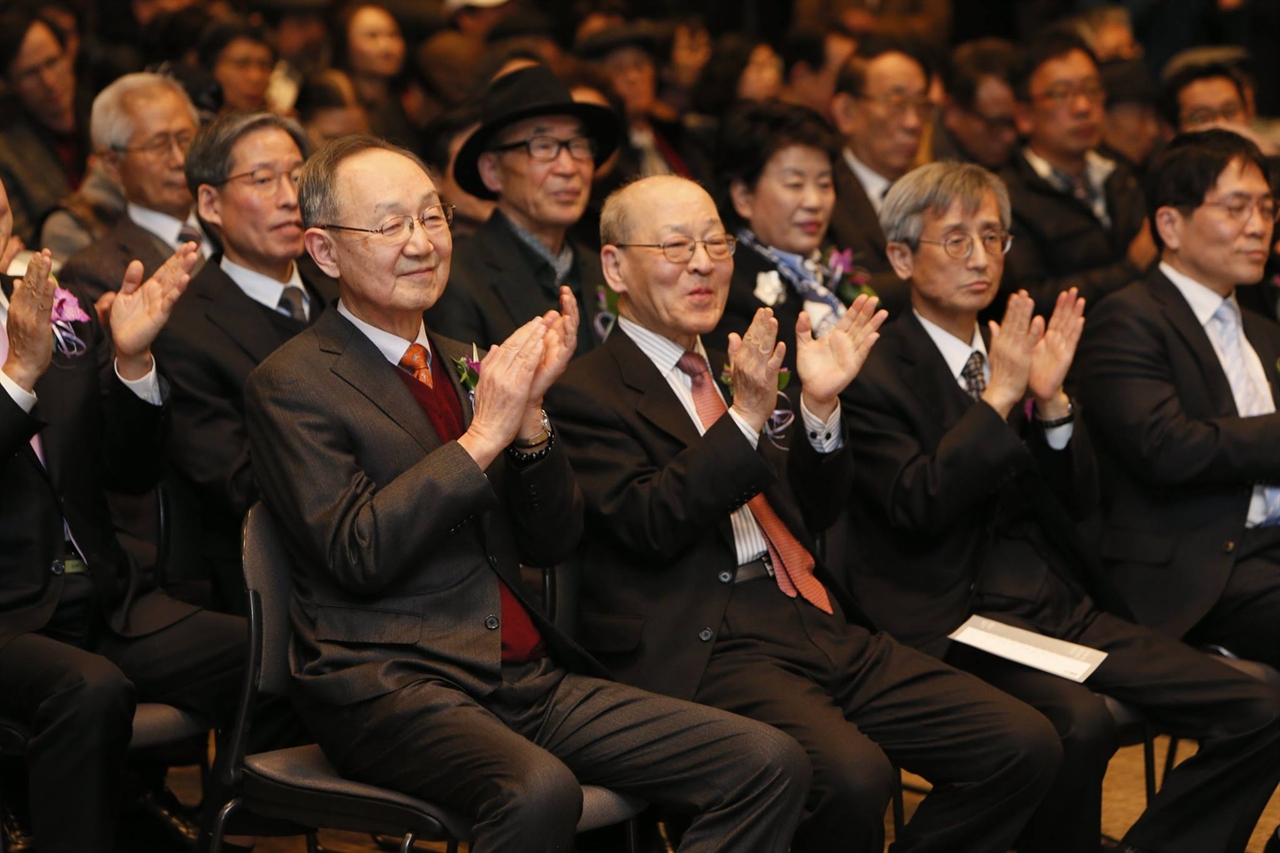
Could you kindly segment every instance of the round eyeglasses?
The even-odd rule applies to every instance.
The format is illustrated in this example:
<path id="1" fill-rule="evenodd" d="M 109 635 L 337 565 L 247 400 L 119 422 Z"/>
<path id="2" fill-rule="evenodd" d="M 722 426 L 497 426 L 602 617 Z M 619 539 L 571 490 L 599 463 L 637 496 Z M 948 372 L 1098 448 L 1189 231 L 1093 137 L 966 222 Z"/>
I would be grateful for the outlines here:
<path id="1" fill-rule="evenodd" d="M 446 232 L 452 221 L 455 205 L 442 203 L 427 208 L 416 216 L 406 215 L 395 216 L 388 219 L 378 228 L 365 228 L 333 224 L 323 224 L 315 226 L 325 230 L 333 229 L 377 235 L 383 241 L 389 244 L 404 244 L 411 238 L 416 224 L 420 223 L 427 234 L 438 234 Z"/>
<path id="2" fill-rule="evenodd" d="M 968 259 L 972 254 L 976 239 L 970 234 L 954 234 L 941 241 L 918 238 L 918 243 L 928 243 L 942 246 L 947 254 L 954 259 L 961 260 Z M 1000 231 L 993 231 L 981 235 L 981 241 L 986 254 L 997 256 L 1002 256 L 1008 252 L 1013 240 L 1013 235 L 1008 232 Z"/>
<path id="3" fill-rule="evenodd" d="M 656 248 L 661 250 L 668 261 L 678 264 L 688 263 L 694 256 L 698 245 L 702 244 L 711 260 L 726 260 L 735 253 L 737 239 L 729 234 L 702 240 L 694 240 L 682 237 L 676 238 L 660 243 L 620 243 L 612 244 L 620 248 Z"/>

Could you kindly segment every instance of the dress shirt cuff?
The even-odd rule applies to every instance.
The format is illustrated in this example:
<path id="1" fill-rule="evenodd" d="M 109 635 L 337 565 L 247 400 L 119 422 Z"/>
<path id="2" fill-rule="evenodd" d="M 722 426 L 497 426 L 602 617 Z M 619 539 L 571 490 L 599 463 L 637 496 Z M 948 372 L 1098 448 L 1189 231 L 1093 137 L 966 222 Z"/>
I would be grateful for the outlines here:
<path id="1" fill-rule="evenodd" d="M 822 454 L 830 453 L 841 448 L 843 443 L 841 428 L 842 411 L 839 402 L 830 417 L 824 421 L 809 411 L 801 394 L 800 407 L 804 429 L 810 443 L 814 450 Z"/>
<path id="2" fill-rule="evenodd" d="M 113 364 L 117 378 L 131 391 L 142 400 L 154 406 L 160 406 L 163 402 L 155 365 L 154 357 L 150 371 L 140 379 L 130 381 L 123 378 L 120 374 L 118 368 L 118 362 Z"/>
<path id="3" fill-rule="evenodd" d="M 1064 425 L 1047 429 L 1044 432 L 1045 441 L 1050 448 L 1057 451 L 1065 449 L 1072 438 L 1074 425 L 1072 422 Z"/>
<path id="4" fill-rule="evenodd" d="M 37 401 L 37 396 L 25 390 L 0 369 L 0 384 L 17 405 L 29 414 Z"/>
<path id="5" fill-rule="evenodd" d="M 759 437 L 759 432 L 755 430 L 736 412 L 732 408 L 728 408 L 728 413 L 750 443 L 753 449 L 758 447 Z"/>

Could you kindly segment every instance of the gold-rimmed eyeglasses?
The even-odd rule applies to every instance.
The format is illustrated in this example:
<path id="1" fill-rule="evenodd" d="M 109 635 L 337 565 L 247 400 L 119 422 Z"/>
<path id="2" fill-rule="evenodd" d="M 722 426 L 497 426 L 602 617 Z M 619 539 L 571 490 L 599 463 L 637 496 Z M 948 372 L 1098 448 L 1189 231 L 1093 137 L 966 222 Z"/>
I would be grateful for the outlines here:
<path id="1" fill-rule="evenodd" d="M 417 224 L 421 224 L 427 234 L 439 234 L 447 231 L 452 221 L 455 205 L 442 203 L 425 208 L 418 216 L 406 215 L 393 216 L 376 228 L 366 228 L 333 224 L 323 224 L 316 226 L 322 229 L 333 229 L 377 235 L 384 241 L 390 244 L 405 244 L 411 238 Z"/>
<path id="2" fill-rule="evenodd" d="M 737 241 L 735 237 L 727 234 L 702 240 L 694 240 L 683 237 L 674 238 L 660 243 L 618 243 L 614 245 L 620 248 L 656 248 L 661 250 L 665 258 L 672 263 L 681 264 L 687 263 L 694 257 L 697 245 L 702 244 L 711 260 L 726 260 L 734 254 Z"/>

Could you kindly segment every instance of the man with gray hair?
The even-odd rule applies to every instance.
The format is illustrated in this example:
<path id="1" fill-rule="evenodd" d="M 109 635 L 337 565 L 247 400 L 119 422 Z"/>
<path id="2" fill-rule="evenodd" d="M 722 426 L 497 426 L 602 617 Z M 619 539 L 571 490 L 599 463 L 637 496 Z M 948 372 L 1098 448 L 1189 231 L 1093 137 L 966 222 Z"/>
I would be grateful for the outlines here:
<path id="1" fill-rule="evenodd" d="M 845 400 L 855 465 L 851 510 L 860 548 L 850 580 L 858 599 L 879 624 L 904 641 L 979 676 L 1043 712 L 1062 736 L 1064 758 L 1055 783 L 1028 826 L 1019 851 L 1098 850 L 1103 776 L 1119 740 L 1103 694 L 1135 707 L 1151 720 L 1201 742 L 1196 758 L 1177 767 L 1124 839 L 1133 849 L 1153 851 L 1241 851 L 1280 775 L 1280 699 L 1269 687 L 1174 639 L 1101 611 L 1086 590 L 1098 570 L 1074 526 L 1097 506 L 1097 471 L 1088 435 L 1062 385 L 1083 329 L 1084 302 L 1073 288 L 1059 295 L 1051 318 L 1033 317 L 1033 299 L 1023 290 L 1011 295 L 1002 321 L 982 331 L 977 316 L 995 300 L 1011 239 L 1009 196 L 1000 179 L 975 165 L 940 162 L 917 168 L 894 184 L 880 213 L 894 270 L 910 287 L 912 309 L 886 330 Z M 948 639 L 972 614 L 1107 653 L 1084 684 Z"/>
<path id="2" fill-rule="evenodd" d="M 157 342 L 166 375 L 172 383 L 173 440 L 170 445 L 172 492 L 179 507 L 190 506 L 200 519 L 200 553 L 212 570 L 216 606 L 241 614 L 244 607 L 240 552 L 240 526 L 245 513 L 256 497 L 243 418 L 243 389 L 250 372 L 279 346 L 310 325 L 336 294 L 336 285 L 303 256 L 302 227 L 296 184 L 309 145 L 304 132 L 294 121 L 264 112 L 227 114 L 207 125 L 190 144 L 185 165 L 187 183 L 203 227 L 219 241 L 223 251 L 204 265 Z"/>
<path id="3" fill-rule="evenodd" d="M 196 220 L 184 173 L 185 155 L 199 127 L 198 113 L 180 84 L 165 75 L 137 72 L 120 77 L 95 97 L 89 123 L 94 150 L 105 173 L 122 187 L 126 202 L 125 215 L 100 239 L 70 256 L 58 277 L 65 282 L 79 286 L 95 300 L 110 291 L 118 289 L 127 265 L 134 259 L 141 260 L 148 275 L 185 242 L 200 243 L 202 257 L 208 257 L 213 248 Z"/>

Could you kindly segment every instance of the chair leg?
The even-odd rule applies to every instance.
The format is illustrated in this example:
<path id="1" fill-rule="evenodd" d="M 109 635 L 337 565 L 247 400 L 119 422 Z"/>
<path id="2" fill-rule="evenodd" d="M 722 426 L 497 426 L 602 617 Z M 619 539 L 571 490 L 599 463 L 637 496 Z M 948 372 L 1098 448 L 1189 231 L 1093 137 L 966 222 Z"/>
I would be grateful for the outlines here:
<path id="1" fill-rule="evenodd" d="M 411 853 L 414 845 L 414 835 L 411 830 L 404 835 L 402 843 L 399 849 L 401 853 Z"/>
<path id="2" fill-rule="evenodd" d="M 209 849 L 209 853 L 221 853 L 221 848 L 226 822 L 241 806 L 242 802 L 238 797 L 226 803 L 219 811 L 213 823 L 212 832 Z"/>
<path id="3" fill-rule="evenodd" d="M 895 777 L 892 792 L 893 826 L 896 839 L 900 838 L 905 822 L 904 792 L 900 768 L 895 768 Z"/>
<path id="4" fill-rule="evenodd" d="M 625 825 L 626 843 L 626 853 L 639 853 L 639 837 L 638 822 L 636 818 L 632 817 L 627 820 Z"/>
<path id="5" fill-rule="evenodd" d="M 1144 769 L 1146 796 L 1148 806 L 1156 794 L 1156 764 L 1154 750 L 1154 740 L 1155 734 L 1152 727 L 1144 724 L 1143 739 Z"/>
<path id="6" fill-rule="evenodd" d="M 446 853 L 458 853 L 458 840 L 452 838 L 447 841 Z"/>
<path id="7" fill-rule="evenodd" d="M 314 830 L 307 833 L 305 837 L 306 841 L 307 853 L 318 853 L 319 849 L 317 834 Z"/>
<path id="8" fill-rule="evenodd" d="M 1168 749 L 1166 756 L 1163 779 L 1167 779 L 1169 773 L 1173 770 L 1176 763 L 1179 740 L 1177 737 L 1170 735 Z"/>

